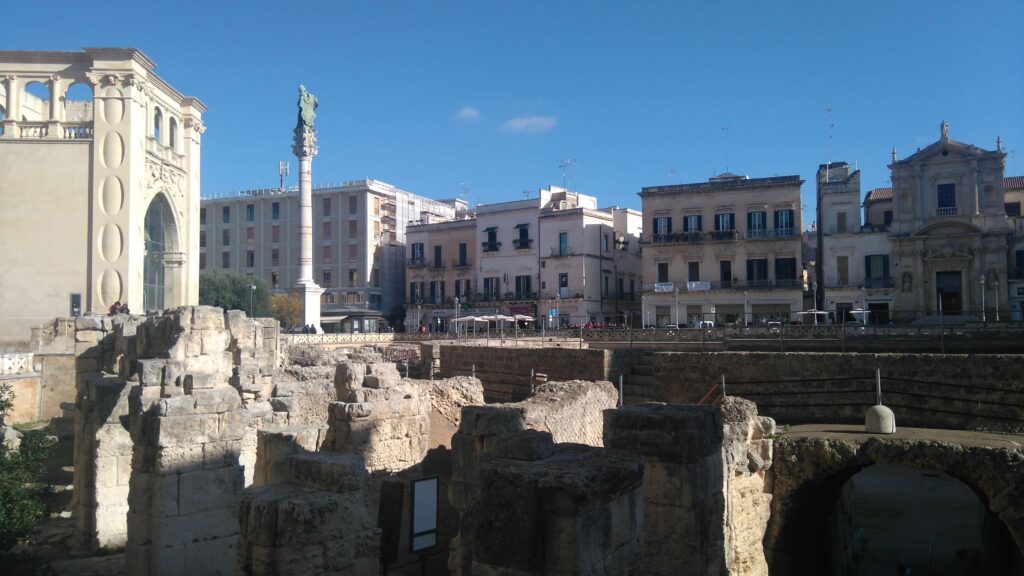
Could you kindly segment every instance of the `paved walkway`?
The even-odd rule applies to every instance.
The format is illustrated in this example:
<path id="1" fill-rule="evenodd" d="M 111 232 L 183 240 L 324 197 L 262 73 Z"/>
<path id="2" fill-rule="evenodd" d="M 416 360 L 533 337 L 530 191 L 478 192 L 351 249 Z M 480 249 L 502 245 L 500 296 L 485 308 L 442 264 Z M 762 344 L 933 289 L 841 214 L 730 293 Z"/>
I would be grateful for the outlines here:
<path id="1" fill-rule="evenodd" d="M 996 448 L 1006 448 L 1024 451 L 1024 435 L 1016 435 L 988 432 L 900 427 L 897 420 L 896 433 L 891 435 L 866 433 L 863 426 L 838 424 L 808 424 L 792 426 L 787 436 L 794 439 L 813 437 L 832 438 L 856 442 L 863 442 L 872 437 L 891 440 L 895 439 L 915 441 L 937 441 L 960 445 Z"/>

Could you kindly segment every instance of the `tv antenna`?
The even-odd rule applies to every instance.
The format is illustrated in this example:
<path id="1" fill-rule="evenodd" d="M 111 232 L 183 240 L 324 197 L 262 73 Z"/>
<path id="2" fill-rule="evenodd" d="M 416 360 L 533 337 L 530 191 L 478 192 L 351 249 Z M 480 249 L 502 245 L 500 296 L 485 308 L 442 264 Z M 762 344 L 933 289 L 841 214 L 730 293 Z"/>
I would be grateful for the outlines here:
<path id="1" fill-rule="evenodd" d="M 279 161 L 279 167 L 280 189 L 282 192 L 284 189 L 284 178 L 290 174 L 290 165 L 288 161 Z"/>
<path id="2" fill-rule="evenodd" d="M 734 127 L 730 126 L 722 126 L 721 129 L 725 135 L 725 139 L 726 149 L 725 168 L 725 172 L 729 172 L 729 154 L 730 150 L 729 141 L 729 131 Z"/>
<path id="3" fill-rule="evenodd" d="M 559 165 L 562 171 L 563 189 L 568 190 L 567 183 L 567 177 L 569 169 L 577 165 L 577 162 L 575 158 L 570 158 L 560 162 Z"/>
<path id="4" fill-rule="evenodd" d="M 532 197 L 533 192 L 530 190 L 524 190 L 520 192 L 523 194 L 524 198 L 528 199 Z"/>
<path id="5" fill-rule="evenodd" d="M 833 109 L 830 107 L 826 109 L 828 117 L 828 145 L 827 149 L 828 153 L 828 164 L 830 165 L 832 161 L 832 145 L 834 129 L 833 114 Z"/>
<path id="6" fill-rule="evenodd" d="M 671 168 L 669 172 L 670 172 L 670 179 L 672 183 L 678 183 L 677 180 L 677 172 L 675 168 Z"/>

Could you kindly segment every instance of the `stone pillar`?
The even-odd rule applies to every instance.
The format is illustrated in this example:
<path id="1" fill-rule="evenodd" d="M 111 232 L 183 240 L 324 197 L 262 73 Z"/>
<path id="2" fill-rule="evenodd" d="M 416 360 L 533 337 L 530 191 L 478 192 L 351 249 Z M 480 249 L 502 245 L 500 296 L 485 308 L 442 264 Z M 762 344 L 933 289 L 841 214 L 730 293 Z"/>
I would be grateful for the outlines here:
<path id="1" fill-rule="evenodd" d="M 12 75 L 7 75 L 3 79 L 6 85 L 5 117 L 2 121 L 3 130 L 0 134 L 0 138 L 14 138 L 18 136 L 15 134 L 16 128 L 16 121 L 18 109 L 17 94 L 19 88 L 16 76 Z"/>
<path id="2" fill-rule="evenodd" d="M 299 242 L 300 246 L 299 269 L 299 276 L 295 289 L 303 303 L 302 312 L 304 325 L 320 326 L 320 299 L 323 289 L 318 286 L 313 277 L 313 250 L 311 180 L 311 163 L 318 152 L 315 129 L 300 122 L 294 130 L 293 152 L 297 157 L 299 165 Z"/>

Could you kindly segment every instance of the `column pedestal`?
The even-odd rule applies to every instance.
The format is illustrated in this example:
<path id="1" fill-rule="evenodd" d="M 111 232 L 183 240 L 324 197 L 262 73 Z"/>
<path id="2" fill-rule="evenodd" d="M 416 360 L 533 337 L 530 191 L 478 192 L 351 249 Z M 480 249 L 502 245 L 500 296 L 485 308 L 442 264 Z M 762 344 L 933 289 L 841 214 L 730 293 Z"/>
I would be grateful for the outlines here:
<path id="1" fill-rule="evenodd" d="M 302 304 L 302 308 L 303 326 L 311 325 L 316 327 L 319 334 L 323 332 L 320 325 L 321 299 L 324 289 L 312 281 L 306 282 L 300 281 L 293 290 L 298 296 Z"/>

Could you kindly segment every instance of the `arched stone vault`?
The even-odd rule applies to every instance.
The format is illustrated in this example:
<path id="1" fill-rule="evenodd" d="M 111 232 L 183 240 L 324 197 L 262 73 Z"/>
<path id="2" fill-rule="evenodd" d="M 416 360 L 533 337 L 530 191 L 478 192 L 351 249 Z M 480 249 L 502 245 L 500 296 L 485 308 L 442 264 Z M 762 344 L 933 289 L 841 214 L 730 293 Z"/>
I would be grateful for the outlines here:
<path id="1" fill-rule="evenodd" d="M 876 464 L 893 464 L 943 472 L 963 482 L 977 494 L 986 508 L 1002 522 L 1017 546 L 1019 554 L 1024 555 L 1024 454 L 1020 449 L 974 446 L 930 440 L 868 438 L 863 441 L 831 438 L 810 437 L 793 439 L 784 438 L 776 442 L 774 463 L 768 474 L 773 495 L 771 515 L 763 542 L 768 566 L 776 567 L 779 554 L 785 555 L 783 533 L 792 513 L 813 493 L 829 483 L 834 487 L 839 486 L 863 468 Z"/>

